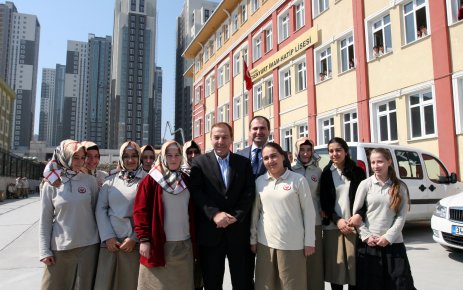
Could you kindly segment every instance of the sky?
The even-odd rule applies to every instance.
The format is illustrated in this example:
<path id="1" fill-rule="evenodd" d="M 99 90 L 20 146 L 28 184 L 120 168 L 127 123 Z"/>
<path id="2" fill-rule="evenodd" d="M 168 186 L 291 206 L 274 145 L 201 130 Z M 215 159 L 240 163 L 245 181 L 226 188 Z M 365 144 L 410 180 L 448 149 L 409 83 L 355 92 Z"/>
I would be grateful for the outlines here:
<path id="1" fill-rule="evenodd" d="M 38 135 L 42 68 L 55 68 L 56 64 L 66 64 L 66 58 L 67 40 L 87 41 L 89 32 L 101 37 L 108 35 L 112 36 L 113 29 L 114 7 L 115 0 L 9 0 L 14 2 L 19 12 L 36 15 L 41 26 L 39 56 L 39 64 L 34 129 L 34 133 Z M 164 126 L 168 120 L 174 126 L 175 75 L 176 20 L 183 7 L 183 0 L 157 0 L 157 6 L 158 20 L 156 53 L 157 65 L 162 67 L 163 73 L 162 133 L 164 138 Z M 170 134 L 166 133 L 165 138 L 170 139 Z M 6 2 L 1 0 L 1 4 Z"/>

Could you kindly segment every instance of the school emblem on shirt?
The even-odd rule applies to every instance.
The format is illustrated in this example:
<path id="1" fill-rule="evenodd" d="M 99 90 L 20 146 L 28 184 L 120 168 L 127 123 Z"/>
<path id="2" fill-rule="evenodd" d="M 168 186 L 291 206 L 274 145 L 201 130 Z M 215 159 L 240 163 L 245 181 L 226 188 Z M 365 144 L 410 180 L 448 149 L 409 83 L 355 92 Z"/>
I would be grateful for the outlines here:
<path id="1" fill-rule="evenodd" d="M 78 192 L 82 194 L 86 193 L 87 189 L 84 187 L 79 187 L 78 190 Z"/>
<path id="2" fill-rule="evenodd" d="M 316 175 L 312 175 L 311 179 L 312 179 L 313 182 L 318 182 L 318 177 Z"/>
<path id="3" fill-rule="evenodd" d="M 284 185 L 283 188 L 283 189 L 287 191 L 291 190 L 291 185 L 287 184 L 288 185 Z"/>

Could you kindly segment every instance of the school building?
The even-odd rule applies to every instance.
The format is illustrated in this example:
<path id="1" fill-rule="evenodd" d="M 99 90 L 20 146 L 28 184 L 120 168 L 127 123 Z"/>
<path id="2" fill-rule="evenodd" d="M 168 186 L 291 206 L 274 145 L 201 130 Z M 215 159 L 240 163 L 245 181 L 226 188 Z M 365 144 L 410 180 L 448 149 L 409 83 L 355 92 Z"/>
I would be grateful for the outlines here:
<path id="1" fill-rule="evenodd" d="M 212 124 L 221 121 L 229 122 L 234 130 L 234 152 L 248 144 L 248 120 L 255 115 L 267 116 L 271 122 L 271 140 L 278 142 L 288 151 L 292 151 L 296 139 L 302 136 L 309 136 L 319 145 L 327 143 L 330 138 L 338 135 L 348 141 L 379 142 L 412 146 L 430 151 L 439 156 L 451 172 L 462 173 L 463 164 L 463 21 L 459 20 L 463 14 L 460 0 L 374 0 L 223 0 L 218 6 L 207 22 L 185 50 L 183 56 L 194 61 L 185 75 L 193 78 L 192 107 L 193 138 L 205 150 L 212 149 L 209 135 Z M 252 89 L 247 90 L 244 84 L 244 59 L 253 83 Z"/>

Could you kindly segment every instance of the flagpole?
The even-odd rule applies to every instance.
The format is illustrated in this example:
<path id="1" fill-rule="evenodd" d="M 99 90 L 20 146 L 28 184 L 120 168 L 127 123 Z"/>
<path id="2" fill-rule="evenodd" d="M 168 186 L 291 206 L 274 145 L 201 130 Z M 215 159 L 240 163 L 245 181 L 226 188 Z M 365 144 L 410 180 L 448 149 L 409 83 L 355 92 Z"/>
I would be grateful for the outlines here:
<path id="1" fill-rule="evenodd" d="M 244 50 L 242 50 L 242 58 L 243 62 L 242 67 L 242 131 L 243 149 L 247 146 L 245 139 L 245 98 L 244 94 L 245 82 L 245 76 L 244 63 L 245 59 L 244 58 Z"/>

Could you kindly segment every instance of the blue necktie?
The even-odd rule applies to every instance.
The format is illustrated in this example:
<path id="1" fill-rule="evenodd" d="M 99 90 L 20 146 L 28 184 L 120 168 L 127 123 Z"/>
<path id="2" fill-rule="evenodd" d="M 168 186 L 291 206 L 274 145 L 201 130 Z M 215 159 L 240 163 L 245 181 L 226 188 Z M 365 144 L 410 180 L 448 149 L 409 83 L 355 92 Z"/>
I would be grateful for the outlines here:
<path id="1" fill-rule="evenodd" d="M 221 173 L 226 189 L 228 185 L 228 161 L 227 159 L 223 159 L 219 157 L 218 160 L 221 171 Z"/>
<path id="2" fill-rule="evenodd" d="M 254 154 L 253 155 L 251 162 L 252 167 L 253 171 L 253 174 L 256 175 L 258 174 L 259 166 L 259 162 L 261 149 L 259 148 L 255 148 L 253 151 Z"/>

